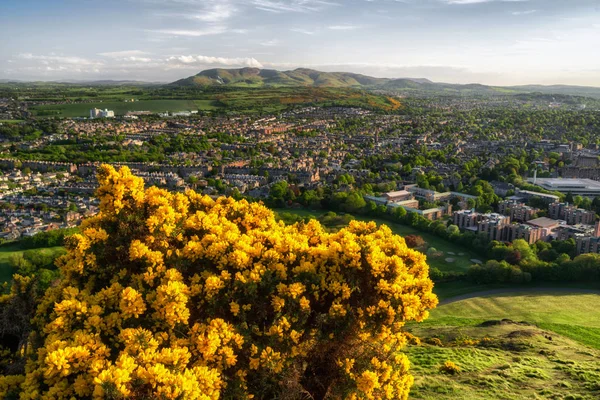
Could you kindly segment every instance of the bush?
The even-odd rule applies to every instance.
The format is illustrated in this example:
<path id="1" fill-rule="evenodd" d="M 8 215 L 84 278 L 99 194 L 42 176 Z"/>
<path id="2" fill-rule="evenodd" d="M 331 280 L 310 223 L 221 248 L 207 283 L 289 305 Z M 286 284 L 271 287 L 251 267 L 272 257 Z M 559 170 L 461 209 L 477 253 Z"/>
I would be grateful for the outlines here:
<path id="1" fill-rule="evenodd" d="M 105 165 L 98 170 L 100 214 L 83 222 L 80 233 L 67 239 L 68 254 L 58 261 L 63 281 L 48 290 L 37 307 L 21 399 L 33 399 L 44 393 L 47 398 L 112 398 L 217 399 L 278 398 L 309 393 L 312 398 L 381 398 L 406 398 L 412 382 L 407 357 L 398 351 L 409 341 L 400 328 L 409 320 L 422 321 L 437 303 L 424 255 L 408 248 L 403 239 L 392 234 L 388 227 L 353 220 L 348 227 L 330 235 L 315 221 L 289 226 L 275 220 L 273 213 L 260 204 L 226 198 L 215 200 L 191 191 L 176 194 L 154 187 L 148 189 L 125 167 L 118 172 Z"/>
<path id="2" fill-rule="evenodd" d="M 418 235 L 408 235 L 405 237 L 406 245 L 410 248 L 421 248 L 425 246 L 426 244 L 425 240 L 420 236 Z"/>
<path id="3" fill-rule="evenodd" d="M 457 374 L 461 372 L 461 368 L 453 362 L 451 361 L 446 361 L 444 364 L 439 367 L 439 371 L 442 373 L 446 374 L 453 375 Z"/>

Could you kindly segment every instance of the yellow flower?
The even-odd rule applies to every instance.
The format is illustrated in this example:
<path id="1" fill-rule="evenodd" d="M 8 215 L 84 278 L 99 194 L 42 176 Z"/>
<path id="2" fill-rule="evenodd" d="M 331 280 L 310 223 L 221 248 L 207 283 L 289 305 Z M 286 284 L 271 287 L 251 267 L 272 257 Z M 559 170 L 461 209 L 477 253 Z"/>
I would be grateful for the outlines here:
<path id="1" fill-rule="evenodd" d="M 142 295 L 134 289 L 129 286 L 122 291 L 121 296 L 120 307 L 123 314 L 125 318 L 132 316 L 137 317 L 145 312 L 146 306 L 142 298 Z"/>
<path id="2" fill-rule="evenodd" d="M 230 310 L 234 316 L 237 316 L 240 310 L 240 305 L 235 302 L 230 302 Z"/>

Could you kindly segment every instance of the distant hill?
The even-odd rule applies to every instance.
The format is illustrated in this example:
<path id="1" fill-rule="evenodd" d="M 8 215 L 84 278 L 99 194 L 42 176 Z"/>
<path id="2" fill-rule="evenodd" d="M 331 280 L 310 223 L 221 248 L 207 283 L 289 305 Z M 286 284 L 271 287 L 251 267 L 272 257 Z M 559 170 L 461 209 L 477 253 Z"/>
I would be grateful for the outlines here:
<path id="1" fill-rule="evenodd" d="M 211 69 L 203 71 L 196 75 L 173 82 L 168 86 L 193 87 L 226 86 L 255 88 L 266 87 L 318 87 L 351 88 L 382 90 L 394 90 L 406 92 L 416 91 L 423 92 L 453 94 L 479 94 L 483 95 L 504 94 L 534 93 L 582 96 L 600 98 L 600 88 L 562 85 L 545 86 L 541 85 L 531 85 L 504 87 L 490 86 L 479 84 L 456 84 L 438 83 L 422 78 L 401 78 L 397 79 L 372 77 L 360 74 L 344 72 L 325 72 L 304 68 L 287 71 L 253 68 L 242 68 L 238 69 Z"/>

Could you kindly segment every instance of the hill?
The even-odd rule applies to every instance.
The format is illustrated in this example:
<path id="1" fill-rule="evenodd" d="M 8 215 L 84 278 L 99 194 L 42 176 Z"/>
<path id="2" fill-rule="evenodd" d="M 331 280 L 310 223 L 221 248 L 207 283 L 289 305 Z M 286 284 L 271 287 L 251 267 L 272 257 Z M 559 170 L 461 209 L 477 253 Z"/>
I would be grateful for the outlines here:
<path id="1" fill-rule="evenodd" d="M 600 346 L 599 337 L 600 325 L 597 321 L 600 295 L 575 290 L 571 292 L 550 290 L 544 293 L 524 291 L 520 293 L 508 293 L 487 297 L 479 297 L 451 302 L 433 310 L 428 320 L 421 324 L 410 324 L 409 330 L 424 342 L 421 346 L 408 348 L 408 353 L 415 376 L 415 385 L 411 392 L 411 399 L 520 399 L 524 398 L 555 399 L 597 399 L 600 391 L 597 363 Z M 461 368 L 461 372 L 454 375 L 444 374 L 437 368 L 447 361 L 452 361 Z"/>
<path id="2" fill-rule="evenodd" d="M 317 87 L 354 88 L 380 90 L 387 90 L 464 95 L 470 94 L 485 95 L 499 95 L 532 93 L 585 96 L 589 97 L 600 98 L 600 88 L 562 85 L 545 86 L 541 85 L 532 85 L 503 87 L 478 84 L 453 84 L 433 82 L 423 78 L 379 78 L 348 72 L 326 72 L 303 68 L 286 71 L 281 71 L 270 69 L 248 68 L 238 69 L 209 69 L 190 77 L 173 82 L 168 86 L 183 87 L 206 87 L 213 86 L 258 88 L 263 87 Z"/>

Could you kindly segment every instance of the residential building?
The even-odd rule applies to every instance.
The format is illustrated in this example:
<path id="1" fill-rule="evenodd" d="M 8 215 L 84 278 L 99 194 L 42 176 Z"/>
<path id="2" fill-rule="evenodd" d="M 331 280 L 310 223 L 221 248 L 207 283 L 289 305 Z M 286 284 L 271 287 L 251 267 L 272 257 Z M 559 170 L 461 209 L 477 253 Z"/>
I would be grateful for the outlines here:
<path id="1" fill-rule="evenodd" d="M 389 202 L 398 202 L 407 200 L 411 200 L 414 198 L 412 193 L 408 191 L 404 190 L 399 190 L 401 191 L 395 191 L 386 193 L 382 196 Z"/>
<path id="2" fill-rule="evenodd" d="M 555 219 L 564 220 L 569 225 L 574 225 L 581 224 L 592 225 L 596 219 L 595 212 L 582 209 L 568 203 L 553 203 L 549 205 L 549 217 Z"/>
<path id="3" fill-rule="evenodd" d="M 506 229 L 510 224 L 510 219 L 509 217 L 494 213 L 490 214 L 485 214 L 485 218 L 478 224 L 478 228 L 477 232 L 480 234 L 485 234 L 488 240 L 492 241 L 493 240 L 502 241 L 506 241 Z"/>
<path id="4" fill-rule="evenodd" d="M 499 203 L 498 206 L 499 213 L 509 216 L 513 222 L 514 221 L 525 222 L 534 218 L 539 211 L 538 209 L 528 206 L 523 203 L 513 200 L 506 200 Z"/>
<path id="5" fill-rule="evenodd" d="M 506 227 L 506 241 L 512 242 L 517 239 L 524 239 L 527 243 L 532 244 L 540 240 L 544 240 L 547 236 L 547 231 L 543 229 L 524 224 L 511 224 Z"/>

